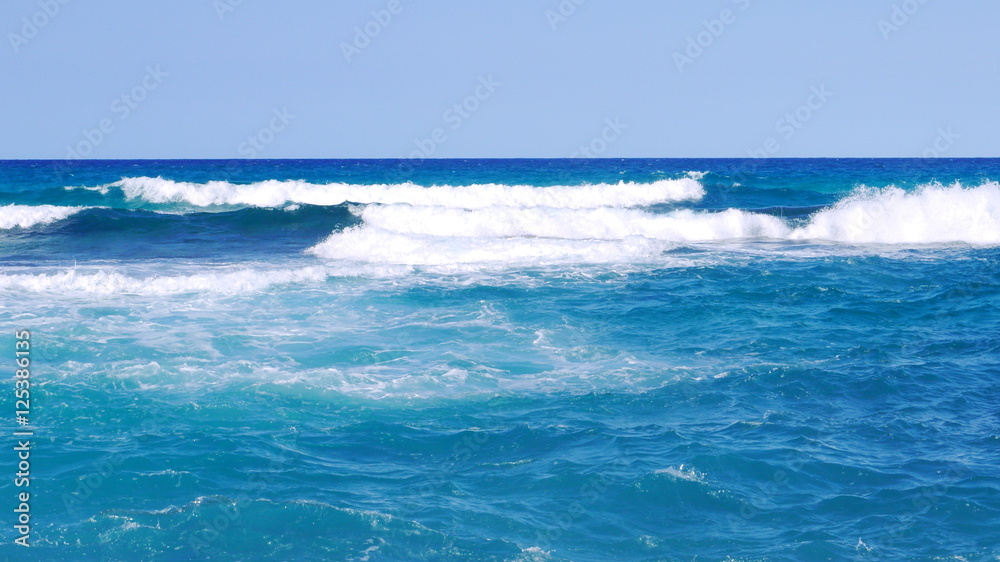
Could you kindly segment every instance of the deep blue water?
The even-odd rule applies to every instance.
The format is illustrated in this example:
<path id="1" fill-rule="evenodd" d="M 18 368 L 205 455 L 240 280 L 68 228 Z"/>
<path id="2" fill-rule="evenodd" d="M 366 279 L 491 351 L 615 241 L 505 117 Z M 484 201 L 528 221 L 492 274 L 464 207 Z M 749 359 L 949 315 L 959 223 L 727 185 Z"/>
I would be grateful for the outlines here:
<path id="1" fill-rule="evenodd" d="M 17 329 L 31 331 L 31 548 L 15 546 L 16 438 L 9 436 L 0 496 L 5 512 L 3 554 L 11 560 L 919 560 L 998 560 L 1000 554 L 1000 228 L 1000 160 L 432 160 L 418 165 L 397 161 L 174 161 L 0 162 L 0 313 L 11 374 Z M 15 432 L 14 378 L 7 378 L 2 419 Z"/>

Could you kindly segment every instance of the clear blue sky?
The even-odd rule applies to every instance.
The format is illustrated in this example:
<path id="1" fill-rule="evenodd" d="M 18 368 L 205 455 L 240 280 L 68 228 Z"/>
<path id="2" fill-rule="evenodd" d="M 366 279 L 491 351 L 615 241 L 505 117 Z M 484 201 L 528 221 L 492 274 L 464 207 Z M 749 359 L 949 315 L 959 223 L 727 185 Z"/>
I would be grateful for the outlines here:
<path id="1" fill-rule="evenodd" d="M 593 0 L 398 1 L 256 0 L 4 0 L 0 5 L 0 158 L 64 158 L 72 146 L 94 158 L 271 158 L 406 157 L 421 149 L 440 157 L 566 157 L 584 146 L 604 157 L 743 157 L 770 142 L 772 156 L 918 156 L 932 150 L 943 156 L 1000 156 L 1000 43 L 997 39 L 1000 3 L 993 0 L 845 0 L 830 2 L 791 0 L 625 1 Z M 371 14 L 391 7 L 397 11 L 384 26 Z M 811 93 L 814 87 L 832 94 L 825 102 Z M 686 50 L 701 31 L 702 48 Z M 355 37 L 367 25 L 375 37 Z"/>

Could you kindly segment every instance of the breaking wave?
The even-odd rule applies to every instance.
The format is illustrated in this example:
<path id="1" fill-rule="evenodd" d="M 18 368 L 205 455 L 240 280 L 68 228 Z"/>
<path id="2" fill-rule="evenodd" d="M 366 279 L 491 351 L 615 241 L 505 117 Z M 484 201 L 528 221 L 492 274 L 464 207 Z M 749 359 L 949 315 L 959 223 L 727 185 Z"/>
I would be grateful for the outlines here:
<path id="1" fill-rule="evenodd" d="M 650 183 L 621 182 L 614 184 L 569 185 L 541 187 L 524 185 L 484 184 L 461 186 L 444 185 L 427 187 L 409 183 L 401 184 L 359 185 L 342 183 L 312 184 L 307 182 L 270 180 L 244 185 L 214 180 L 203 184 L 174 181 L 162 178 L 132 177 L 111 185 L 120 188 L 127 199 L 139 199 L 152 203 L 185 203 L 199 207 L 230 206 L 276 207 L 291 203 L 329 206 L 351 202 L 356 203 L 404 204 L 474 209 L 501 205 L 523 207 L 550 207 L 578 209 L 604 207 L 632 207 L 674 202 L 699 200 L 705 193 L 701 184 L 690 177 L 660 180 Z"/>
<path id="2" fill-rule="evenodd" d="M 0 207 L 0 229 L 27 228 L 37 225 L 44 225 L 64 219 L 88 207 L 74 207 L 47 205 L 26 205 L 11 204 Z"/>
<path id="3" fill-rule="evenodd" d="M 719 212 L 676 210 L 664 213 L 610 206 L 591 208 L 493 206 L 473 209 L 444 206 L 370 205 L 352 208 L 362 220 L 363 224 L 337 232 L 308 251 L 324 258 L 395 264 L 428 265 L 479 263 L 487 264 L 538 265 L 567 262 L 586 263 L 616 263 L 653 258 L 675 244 L 752 239 L 898 245 L 946 244 L 1000 245 L 1000 184 L 989 183 L 973 188 L 933 185 L 909 193 L 899 188 L 861 189 L 833 206 L 796 221 L 761 213 L 735 209 Z"/>

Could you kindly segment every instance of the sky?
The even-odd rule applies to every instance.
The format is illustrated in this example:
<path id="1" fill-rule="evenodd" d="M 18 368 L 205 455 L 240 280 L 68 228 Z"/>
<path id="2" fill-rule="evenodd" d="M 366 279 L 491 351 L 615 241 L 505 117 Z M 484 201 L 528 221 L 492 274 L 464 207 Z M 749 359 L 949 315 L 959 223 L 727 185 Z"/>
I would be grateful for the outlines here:
<path id="1" fill-rule="evenodd" d="M 834 2 L 791 0 L 481 0 L 417 2 L 412 0 L 143 0 L 4 0 L 0 5 L 0 159 L 547 157 L 1000 157 L 1000 43 L 995 35 L 1000 3 L 993 0 L 842 0 Z"/>

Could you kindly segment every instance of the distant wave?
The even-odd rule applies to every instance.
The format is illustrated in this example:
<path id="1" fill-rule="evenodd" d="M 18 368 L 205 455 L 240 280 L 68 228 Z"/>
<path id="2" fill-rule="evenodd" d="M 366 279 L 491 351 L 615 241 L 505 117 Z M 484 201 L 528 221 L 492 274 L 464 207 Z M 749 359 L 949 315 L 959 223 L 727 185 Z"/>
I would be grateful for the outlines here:
<path id="1" fill-rule="evenodd" d="M 523 207 L 547 207 L 576 209 L 606 207 L 633 207 L 674 202 L 699 200 L 705 193 L 701 183 L 689 177 L 661 180 L 650 183 L 621 182 L 617 184 L 569 185 L 541 187 L 524 185 L 482 184 L 462 186 L 441 185 L 428 187 L 411 184 L 358 185 L 345 183 L 313 184 L 301 181 L 287 181 L 271 180 L 243 185 L 220 181 L 212 181 L 201 184 L 175 181 L 161 178 L 133 177 L 102 187 L 105 191 L 110 187 L 119 187 L 127 199 L 139 199 L 152 203 L 186 203 L 198 207 L 233 206 L 277 207 L 291 203 L 329 206 L 347 203 L 405 204 L 456 208 L 477 209 L 500 205 Z"/>
<path id="2" fill-rule="evenodd" d="M 539 265 L 566 262 L 599 263 L 627 262 L 651 258 L 678 243 L 758 239 L 798 241 L 816 240 L 853 244 L 909 245 L 959 243 L 982 245 L 1000 245 L 1000 184 L 989 183 L 974 187 L 932 185 L 910 193 L 897 188 L 863 189 L 834 205 L 795 223 L 777 216 L 734 209 L 718 212 L 680 210 L 664 213 L 609 207 L 591 209 L 492 207 L 471 210 L 443 207 L 376 205 L 355 208 L 364 224 L 337 232 L 308 251 L 321 257 L 392 264 L 433 265 L 474 263 L 520 265 Z"/>
<path id="3" fill-rule="evenodd" d="M 66 218 L 88 207 L 73 207 L 46 205 L 36 205 L 38 206 L 10 204 L 5 206 L 0 206 L 0 229 L 23 228 L 28 228 L 32 226 L 52 223 Z"/>
<path id="4" fill-rule="evenodd" d="M 194 184 L 147 178 L 123 179 L 123 189 L 133 197 L 148 197 L 147 201 L 183 201 L 195 207 L 160 211 L 76 206 L 72 207 L 11 205 L 0 207 L 0 227 L 7 229 L 60 222 L 54 233 L 81 240 L 115 243 L 113 237 L 133 233 L 155 245 L 161 240 L 189 240 L 191 249 L 208 241 L 216 252 L 226 244 L 258 244 L 280 238 L 276 251 L 303 250 L 326 260 L 392 266 L 519 267 L 576 264 L 664 263 L 664 253 L 684 244 L 755 240 L 832 242 L 841 245 L 872 245 L 913 246 L 936 244 L 1000 245 L 1000 184 L 991 181 L 974 187 L 933 184 L 909 191 L 893 187 L 881 189 L 861 188 L 830 207 L 794 208 L 790 218 L 780 209 L 727 209 L 721 211 L 647 208 L 653 205 L 701 193 L 701 185 L 691 178 L 640 184 L 541 187 L 492 185 L 423 187 L 414 185 L 369 186 L 272 181 L 242 186 L 221 182 Z M 129 282 L 107 277 L 100 283 L 126 292 L 133 289 Z M 219 212 L 210 205 L 237 205 L 241 208 Z M 158 290 L 155 283 L 135 291 Z"/>

